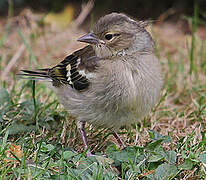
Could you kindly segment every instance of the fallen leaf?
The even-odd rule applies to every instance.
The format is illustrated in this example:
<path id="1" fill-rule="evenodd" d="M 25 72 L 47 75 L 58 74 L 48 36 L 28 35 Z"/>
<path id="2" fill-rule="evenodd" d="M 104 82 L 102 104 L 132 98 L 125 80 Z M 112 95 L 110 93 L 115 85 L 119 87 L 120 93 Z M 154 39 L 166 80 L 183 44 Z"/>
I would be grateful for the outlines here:
<path id="1" fill-rule="evenodd" d="M 12 162 L 13 161 L 18 162 L 13 155 L 14 154 L 17 158 L 21 159 L 22 157 L 23 151 L 22 153 L 21 147 L 22 146 L 18 145 L 11 144 L 8 150 L 6 152 L 5 150 L 6 158 L 7 156 L 6 162 Z"/>

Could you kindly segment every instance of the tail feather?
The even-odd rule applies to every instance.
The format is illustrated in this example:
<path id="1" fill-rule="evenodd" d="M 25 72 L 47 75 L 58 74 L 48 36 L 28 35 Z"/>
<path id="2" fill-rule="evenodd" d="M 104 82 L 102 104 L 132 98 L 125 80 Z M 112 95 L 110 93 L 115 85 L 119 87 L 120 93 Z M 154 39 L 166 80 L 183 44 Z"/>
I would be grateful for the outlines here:
<path id="1" fill-rule="evenodd" d="M 52 82 L 52 79 L 47 78 L 43 77 L 35 77 L 23 76 L 25 75 L 21 76 L 20 74 L 17 74 L 17 78 L 29 80 L 41 81 Z"/>
<path id="2" fill-rule="evenodd" d="M 39 80 L 49 80 L 50 78 L 48 74 L 49 69 L 38 69 L 34 71 L 30 70 L 21 70 L 21 73 L 17 74 L 18 77 L 22 79 L 26 79 Z"/>

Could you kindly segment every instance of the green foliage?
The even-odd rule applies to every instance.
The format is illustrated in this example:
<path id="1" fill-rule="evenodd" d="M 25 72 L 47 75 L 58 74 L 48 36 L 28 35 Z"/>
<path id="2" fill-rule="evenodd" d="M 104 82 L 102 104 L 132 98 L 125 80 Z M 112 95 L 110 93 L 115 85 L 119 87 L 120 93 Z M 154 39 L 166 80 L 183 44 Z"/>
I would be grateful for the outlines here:
<path id="1" fill-rule="evenodd" d="M 39 127 L 43 127 L 49 130 L 57 130 L 60 126 L 59 122 L 57 122 L 61 119 L 64 119 L 63 115 L 61 115 L 54 110 L 53 108 L 57 106 L 58 104 L 56 99 L 53 100 L 45 106 L 44 105 L 44 104 L 40 102 L 39 98 L 35 99 L 24 100 L 20 102 L 16 102 L 15 103 L 16 99 L 20 99 L 21 95 L 21 94 L 12 95 L 12 99 L 8 92 L 5 88 L 1 88 L 3 89 L 0 89 L 0 118 L 1 130 L 4 131 L 8 130 L 10 135 L 15 135 L 21 133 L 26 133 L 38 130 Z M 30 82 L 26 85 L 30 86 L 32 82 Z M 51 97 L 49 93 L 48 98 L 50 98 Z M 36 122 L 37 122 L 38 122 L 38 128 Z"/>
<path id="2" fill-rule="evenodd" d="M 185 137 L 181 137 L 176 143 L 175 147 L 172 147 L 172 141 L 170 136 L 164 136 L 157 132 L 149 130 L 150 141 L 144 146 L 129 146 L 121 150 L 112 143 L 104 150 L 105 156 L 97 154 L 94 156 L 86 158 L 84 153 L 78 153 L 69 147 L 63 146 L 59 143 L 60 132 L 62 128 L 60 119 L 65 121 L 65 112 L 57 111 L 58 102 L 45 87 L 40 84 L 36 85 L 31 81 L 29 81 L 22 86 L 21 81 L 14 85 L 13 89 L 10 93 L 4 88 L 0 88 L 0 121 L 1 127 L 0 138 L 0 161 L 2 168 L 0 169 L 1 179 L 13 179 L 22 177 L 26 178 L 31 177 L 35 179 L 115 179 L 119 178 L 126 179 L 172 179 L 176 178 L 180 179 L 182 172 L 190 171 L 194 171 L 199 177 L 203 178 L 206 170 L 205 166 L 206 160 L 205 146 L 206 144 L 204 131 L 202 134 L 202 139 L 197 139 L 196 143 L 190 144 L 195 135 L 194 131 L 189 135 Z M 11 151 L 13 158 L 8 158 L 8 152 L 12 139 L 15 139 L 14 144 L 21 145 L 22 157 L 18 157 L 15 153 Z M 200 97 L 193 101 L 198 111 L 193 113 L 199 116 L 204 112 L 204 99 Z M 95 136 L 96 139 L 103 134 L 101 130 Z M 42 103 L 41 96 L 45 96 L 45 103 Z M 32 134 L 42 137 L 33 139 Z M 43 129 L 49 130 L 47 134 L 43 134 Z M 132 131 L 128 131 L 127 134 L 132 137 Z M 55 135 L 51 133 L 56 133 L 57 138 L 50 140 Z M 13 169 L 14 162 L 19 164 Z M 109 136 L 106 132 L 103 139 Z"/>
<path id="3" fill-rule="evenodd" d="M 19 166 L 12 168 L 12 163 L 10 166 L 0 169 L 1 178 L 7 178 L 12 179 L 20 177 L 32 177 L 35 179 L 91 179 L 115 179 L 119 178 L 126 179 L 134 179 L 138 178 L 143 179 L 154 179 L 158 180 L 180 178 L 180 172 L 190 170 L 194 170 L 195 167 L 200 167 L 198 171 L 203 176 L 206 169 L 205 167 L 206 161 L 206 152 L 193 151 L 180 155 L 182 152 L 179 147 L 174 150 L 164 150 L 163 145 L 166 143 L 163 143 L 164 137 L 157 140 L 151 140 L 147 145 L 142 147 L 138 146 L 129 146 L 122 150 L 118 149 L 113 143 L 105 149 L 106 156 L 99 155 L 95 155 L 87 158 L 69 148 L 65 149 L 63 145 L 48 143 L 46 138 L 44 138 L 32 145 L 31 140 L 27 138 L 27 140 L 21 142 L 22 150 L 24 153 L 22 158 L 20 159 L 13 153 L 15 159 L 19 162 Z M 8 149 L 8 145 L 6 145 L 9 135 L 7 130 L 0 146 L 0 162 L 4 163 L 6 151 Z M 153 136 L 160 136 L 154 132 L 153 132 Z M 180 160 L 184 162 L 180 164 Z"/>

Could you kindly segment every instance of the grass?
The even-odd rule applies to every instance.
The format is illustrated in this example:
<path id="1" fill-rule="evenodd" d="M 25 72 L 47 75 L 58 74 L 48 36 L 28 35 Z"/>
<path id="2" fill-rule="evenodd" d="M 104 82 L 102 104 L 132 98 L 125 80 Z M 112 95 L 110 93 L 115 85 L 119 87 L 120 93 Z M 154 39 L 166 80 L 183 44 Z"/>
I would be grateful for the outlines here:
<path id="1" fill-rule="evenodd" d="M 82 34 L 81 30 L 69 28 L 60 33 L 53 32 L 47 27 L 40 27 L 33 13 L 25 11 L 26 16 L 30 19 L 29 27 L 25 17 L 10 17 L 8 26 L 0 31 L 1 43 L 0 66 L 2 73 L 9 61 L 23 43 L 26 47 L 19 60 L 6 77 L 1 77 L 0 102 L 0 179 L 108 179 L 205 179 L 206 169 L 206 138 L 205 134 L 206 120 L 206 65 L 205 36 L 201 38 L 197 32 L 197 15 L 192 19 L 191 34 L 187 35 L 178 31 L 177 25 L 172 25 L 175 31 L 171 32 L 167 24 L 152 26 L 152 33 L 156 43 L 156 54 L 160 60 L 165 79 L 161 100 L 147 117 L 128 129 L 121 129 L 119 133 L 127 145 L 127 149 L 119 149 L 109 130 L 100 129 L 87 125 L 86 130 L 90 147 L 96 156 L 86 158 L 78 134 L 75 122 L 58 102 L 55 96 L 44 84 L 21 80 L 17 80 L 15 76 L 19 69 L 26 68 L 44 67 L 53 65 L 69 53 L 81 46 L 74 40 Z M 16 24 L 20 27 L 16 33 Z"/>

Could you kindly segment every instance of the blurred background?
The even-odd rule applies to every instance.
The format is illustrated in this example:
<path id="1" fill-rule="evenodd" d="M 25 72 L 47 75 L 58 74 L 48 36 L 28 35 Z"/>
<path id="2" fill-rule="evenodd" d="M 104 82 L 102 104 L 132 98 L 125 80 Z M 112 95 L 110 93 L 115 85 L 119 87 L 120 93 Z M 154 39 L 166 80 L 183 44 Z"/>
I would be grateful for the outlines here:
<path id="1" fill-rule="evenodd" d="M 133 17 L 138 20 L 146 20 L 150 19 L 154 21 L 152 30 L 154 34 L 154 37 L 159 34 L 158 40 L 166 46 L 171 46 L 167 43 L 171 36 L 179 42 L 181 42 L 181 38 L 192 33 L 192 24 L 200 28 L 194 30 L 199 32 L 200 37 L 205 37 L 206 13 L 206 0 L 170 0 L 166 1 L 162 0 L 155 1 L 145 0 L 132 0 L 125 2 L 124 0 L 114 1 L 107 0 L 103 1 L 63 0 L 34 0 L 0 0 L 0 21 L 1 51 L 4 51 L 4 55 L 7 60 L 2 62 L 2 66 L 9 65 L 4 71 L 1 77 L 4 80 L 9 79 L 7 75 L 10 70 L 17 72 L 18 70 L 16 62 L 21 58 L 22 60 L 17 65 L 22 66 L 21 62 L 32 65 L 44 63 L 52 65 L 57 61 L 83 45 L 76 42 L 77 37 L 88 31 L 92 25 L 99 17 L 112 12 L 123 12 Z M 17 53 L 18 57 L 14 59 L 13 63 L 8 64 L 8 60 Z M 175 47 L 171 47 L 169 51 L 173 51 Z M 198 17 L 198 22 L 194 18 L 194 14 L 197 20 Z M 167 42 L 161 42 L 162 39 Z"/>
<path id="2" fill-rule="evenodd" d="M 160 17 L 163 13 L 168 12 L 166 19 L 178 19 L 182 14 L 192 16 L 193 12 L 194 2 L 198 5 L 200 9 L 199 13 L 202 18 L 205 18 L 205 14 L 206 6 L 205 0 L 166 0 L 168 1 L 160 0 L 155 1 L 147 0 L 131 0 L 127 2 L 123 0 L 113 1 L 109 0 L 101 1 L 96 0 L 95 5 L 92 12 L 96 15 L 104 14 L 116 11 L 124 12 L 129 14 L 132 16 L 140 18 L 152 18 L 156 19 Z M 46 12 L 50 11 L 55 12 L 59 12 L 64 9 L 66 5 L 70 4 L 75 8 L 75 12 L 78 13 L 80 9 L 82 3 L 87 2 L 83 0 L 34 0 L 36 1 L 31 0 L 0 0 L 0 13 L 6 15 L 9 4 L 9 1 L 13 4 L 14 11 L 16 15 L 23 9 L 26 7 L 30 8 L 36 12 Z"/>
<path id="3" fill-rule="evenodd" d="M 192 24 L 194 20 L 194 15 L 198 18 L 198 22 L 194 22 L 201 28 L 197 29 L 201 37 L 205 36 L 206 14 L 206 0 L 170 0 L 166 1 L 162 0 L 155 1 L 145 0 L 132 0 L 125 2 L 124 0 L 114 1 L 107 0 L 103 1 L 63 0 L 34 0 L 0 0 L 0 30 L 2 48 L 6 48 L 4 52 L 5 52 L 9 49 L 9 53 L 13 52 L 14 54 L 17 47 L 23 47 L 18 51 L 22 50 L 19 56 L 24 54 L 23 59 L 26 58 L 28 63 L 29 56 L 39 63 L 46 62 L 50 64 L 54 64 L 55 59 L 63 58 L 67 54 L 80 47 L 82 44 L 75 42 L 76 38 L 81 35 L 92 27 L 92 25 L 99 17 L 112 12 L 123 12 L 133 17 L 138 20 L 154 20 L 153 27 L 154 33 L 159 33 L 162 35 L 157 39 L 162 38 L 167 41 L 171 36 L 176 37 L 181 33 L 187 35 L 192 33 Z M 3 75 L 2 78 L 6 80 L 9 70 L 15 70 L 15 67 L 10 66 Z M 31 52 L 25 51 L 22 49 L 28 49 L 25 44 L 28 40 L 32 50 Z M 28 54 L 32 52 L 32 56 Z M 22 60 L 19 65 L 21 66 Z"/>

